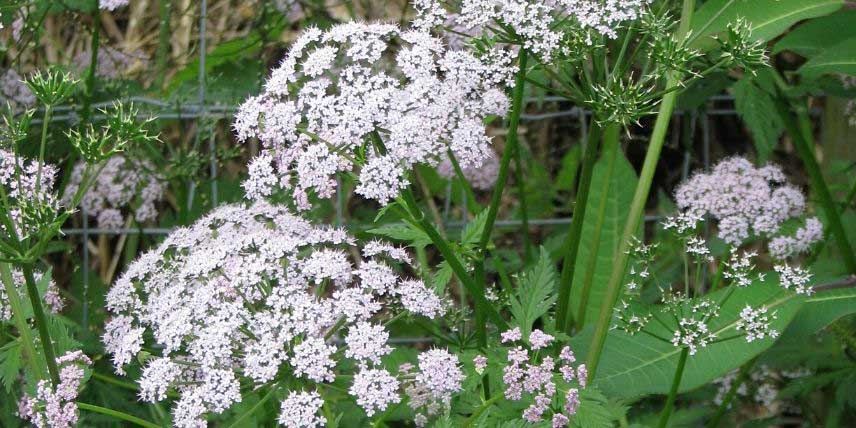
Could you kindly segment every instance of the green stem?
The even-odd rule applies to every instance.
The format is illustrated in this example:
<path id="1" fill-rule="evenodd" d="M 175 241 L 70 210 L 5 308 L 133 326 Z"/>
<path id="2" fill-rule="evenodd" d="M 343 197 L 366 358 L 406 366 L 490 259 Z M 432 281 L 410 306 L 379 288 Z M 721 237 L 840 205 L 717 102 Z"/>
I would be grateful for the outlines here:
<path id="1" fill-rule="evenodd" d="M 611 189 L 612 179 L 615 165 L 619 150 L 619 127 L 611 124 L 604 132 L 603 158 L 607 161 L 603 187 L 601 191 L 601 199 L 597 208 L 595 229 L 590 249 L 590 256 L 586 267 L 585 276 L 582 285 L 578 310 L 576 314 L 577 327 L 580 331 L 584 326 L 591 288 L 601 242 L 602 229 L 605 222 L 605 216 L 607 203 Z M 574 317 L 568 316 L 568 322 L 572 321 Z"/>
<path id="2" fill-rule="evenodd" d="M 841 219 L 814 153 L 814 143 L 810 128 L 810 121 L 805 106 L 788 105 L 784 94 L 780 90 L 776 102 L 776 108 L 797 151 L 809 176 L 813 193 L 818 199 L 826 215 L 829 227 L 837 243 L 845 265 L 849 273 L 856 274 L 856 258 L 846 235 Z M 795 111 L 796 118 L 790 107 Z"/>
<path id="3" fill-rule="evenodd" d="M 510 161 L 518 142 L 518 132 L 524 92 L 527 58 L 527 52 L 524 48 L 519 50 L 518 63 L 519 69 L 516 75 L 509 121 L 506 143 L 500 163 L 497 182 L 493 192 L 484 228 L 479 243 L 480 250 L 484 255 L 497 215 L 499 206 L 507 179 Z"/>
<path id="4" fill-rule="evenodd" d="M 521 229 L 524 248 L 524 260 L 528 263 L 531 258 L 531 242 L 529 226 L 525 181 L 523 175 L 523 170 L 522 151 L 519 142 L 514 146 L 515 178 L 518 189 L 518 199 L 520 206 Z"/>
<path id="5" fill-rule="evenodd" d="M 571 292 L 582 230 L 584 220 L 588 202 L 588 198 L 594 166 L 597 159 L 597 153 L 603 130 L 596 120 L 592 120 L 583 155 L 581 170 L 575 200 L 571 223 L 562 248 L 563 260 L 559 288 L 558 304 L 556 314 L 557 328 L 570 334 L 571 318 L 569 311 Z"/>
<path id="6" fill-rule="evenodd" d="M 741 366 L 738 375 L 732 383 L 722 401 L 718 407 L 714 415 L 708 423 L 706 428 L 717 428 L 722 418 L 727 411 L 731 403 L 735 397 L 740 386 L 745 382 L 748 377 L 749 373 L 755 362 L 755 358 Z"/>
<path id="7" fill-rule="evenodd" d="M 681 352 L 676 370 L 673 379 L 672 385 L 665 405 L 661 413 L 658 424 L 658 428 L 665 428 L 672 413 L 677 394 L 681 381 L 688 356 L 689 351 L 688 348 L 684 348 Z"/>
<path id="8" fill-rule="evenodd" d="M 18 290 L 15 286 L 10 267 L 8 263 L 0 263 L 0 282 L 2 282 L 6 292 L 8 302 L 11 308 L 22 346 L 24 350 L 25 357 L 33 372 L 37 379 L 48 379 L 48 374 L 39 358 L 34 346 L 35 342 L 31 334 L 31 330 L 26 320 L 23 315 L 24 311 Z"/>
<path id="9" fill-rule="evenodd" d="M 501 158 L 497 181 L 491 199 L 486 218 L 485 224 L 480 237 L 478 247 L 480 256 L 475 265 L 475 277 L 474 288 L 481 290 L 476 284 L 485 284 L 484 262 L 487 255 L 487 247 L 491 237 L 505 185 L 507 181 L 510 162 L 518 142 L 518 129 L 523 106 L 523 98 L 526 79 L 526 70 L 528 57 L 526 49 L 520 49 L 518 56 L 518 70 L 515 77 L 515 85 L 512 97 L 512 104 L 509 116 L 509 123 L 505 147 Z M 480 346 L 484 346 L 486 342 L 486 322 L 483 311 L 476 311 L 476 332 Z M 477 299 L 486 301 L 483 291 L 479 291 Z M 492 305 L 488 305 L 492 311 L 498 315 Z M 503 320 L 501 326 L 506 326 Z"/>
<path id="10" fill-rule="evenodd" d="M 90 5 L 92 8 L 90 33 L 91 33 L 90 56 L 90 61 L 86 76 L 85 85 L 85 92 L 83 100 L 81 119 L 81 127 L 89 123 L 91 116 L 91 105 L 94 97 L 98 60 L 97 58 L 100 45 L 100 31 L 99 24 L 100 10 L 97 0 L 92 0 Z"/>
<path id="11" fill-rule="evenodd" d="M 79 409 L 91 412 L 109 416 L 135 424 L 135 425 L 147 428 L 161 428 L 159 425 L 129 414 L 107 408 L 86 403 L 77 402 Z"/>
<path id="12" fill-rule="evenodd" d="M 272 386 L 268 392 L 251 408 L 245 412 L 237 419 L 231 424 L 230 424 L 228 428 L 235 428 L 239 427 L 241 423 L 247 418 L 258 410 L 262 406 L 273 397 L 277 389 L 276 387 Z"/>
<path id="13" fill-rule="evenodd" d="M 42 126 L 39 153 L 39 161 L 37 167 L 36 182 L 35 186 L 37 193 L 40 189 L 41 183 L 42 169 L 44 162 L 45 152 L 47 139 L 48 129 L 50 123 L 52 111 L 52 105 L 46 105 Z"/>
<path id="14" fill-rule="evenodd" d="M 462 423 L 461 427 L 464 428 L 472 426 L 475 422 L 485 411 L 503 398 L 503 394 L 499 394 L 486 401 L 478 408 Z"/>
<path id="15" fill-rule="evenodd" d="M 481 287 L 470 277 L 459 258 L 451 247 L 430 222 L 425 217 L 418 205 L 410 189 L 404 189 L 402 193 L 402 197 L 412 221 L 426 233 L 456 275 L 458 279 L 472 296 L 475 301 L 477 313 L 481 312 L 488 316 L 500 330 L 507 329 L 507 324 L 493 306 L 487 300 Z"/>
<path id="16" fill-rule="evenodd" d="M 28 264 L 23 264 L 22 269 L 26 284 L 27 292 L 33 311 L 34 318 L 43 348 L 43 352 L 53 385 L 59 385 L 59 372 L 56 363 L 56 359 L 53 345 L 48 328 L 48 321 L 43 308 L 33 273 L 32 265 Z"/>
<path id="17" fill-rule="evenodd" d="M 645 158 L 619 246 L 614 256 L 610 277 L 593 336 L 587 360 L 590 380 L 595 378 L 599 361 L 610 326 L 614 306 L 622 289 L 622 281 L 627 267 L 629 246 L 633 237 L 641 224 L 645 204 L 649 194 L 657 164 L 665 141 L 678 93 L 676 90 L 665 95 L 660 106 Z M 689 31 L 695 6 L 695 0 L 683 0 L 680 23 L 676 35 L 676 40 L 682 40 Z M 681 77 L 679 73 L 673 72 L 667 80 L 666 87 L 674 87 Z"/>

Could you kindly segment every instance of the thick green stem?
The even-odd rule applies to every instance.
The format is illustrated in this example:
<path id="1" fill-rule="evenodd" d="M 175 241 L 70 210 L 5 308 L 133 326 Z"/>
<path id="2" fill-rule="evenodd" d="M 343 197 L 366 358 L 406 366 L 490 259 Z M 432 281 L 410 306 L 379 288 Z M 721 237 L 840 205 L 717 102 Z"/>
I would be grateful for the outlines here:
<path id="1" fill-rule="evenodd" d="M 665 405 L 661 413 L 658 424 L 658 428 L 665 428 L 672 413 L 677 394 L 681 381 L 688 356 L 689 351 L 688 348 L 684 348 L 681 352 L 667 400 Z"/>
<path id="2" fill-rule="evenodd" d="M 520 207 L 521 230 L 524 249 L 524 260 L 528 263 L 531 258 L 531 241 L 529 228 L 528 211 L 525 181 L 523 175 L 522 151 L 519 142 L 514 146 L 515 175 L 515 179 L 518 189 L 518 199 Z"/>
<path id="3" fill-rule="evenodd" d="M 497 402 L 504 398 L 504 394 L 499 394 L 486 401 L 478 408 L 465 420 L 461 426 L 463 428 L 472 426 L 475 422 L 485 411 L 491 407 Z"/>
<path id="4" fill-rule="evenodd" d="M 39 359 L 34 346 L 34 342 L 29 325 L 23 314 L 24 309 L 16 286 L 15 286 L 10 267 L 8 263 L 0 263 L 0 280 L 3 284 L 18 332 L 25 357 L 33 372 L 37 379 L 48 379 L 48 374 L 43 363 Z"/>
<path id="5" fill-rule="evenodd" d="M 500 162 L 498 177 L 488 209 L 485 224 L 480 237 L 478 247 L 480 254 L 480 259 L 475 262 L 475 275 L 474 288 L 481 290 L 477 300 L 485 300 L 482 288 L 485 282 L 484 262 L 487 255 L 487 247 L 491 237 L 505 185 L 507 181 L 510 162 L 518 144 L 518 129 L 523 106 L 523 98 L 525 86 L 526 70 L 528 57 L 526 49 L 520 49 L 518 56 L 518 71 L 515 78 L 515 85 L 512 97 L 512 104 L 509 116 L 509 123 L 505 147 Z M 478 340 L 481 346 L 486 345 L 486 323 L 484 311 L 476 311 L 476 331 Z M 492 305 L 488 305 L 495 314 L 496 312 Z M 503 320 L 502 326 L 506 326 Z"/>
<path id="6" fill-rule="evenodd" d="M 599 361 L 610 326 L 614 306 L 622 289 L 622 282 L 628 262 L 628 252 L 632 238 L 640 226 L 644 212 L 644 207 L 648 197 L 656 168 L 669 126 L 677 97 L 678 91 L 665 94 L 660 106 L 637 185 L 619 246 L 615 253 L 610 276 L 587 357 L 587 364 L 590 380 L 595 378 Z M 695 0 L 684 0 L 679 27 L 675 36 L 677 40 L 683 39 L 689 31 L 695 6 Z M 676 71 L 667 79 L 666 88 L 676 86 L 681 76 Z"/>
<path id="7" fill-rule="evenodd" d="M 519 50 L 518 63 L 519 68 L 515 80 L 515 86 L 512 98 L 512 105 L 509 117 L 509 123 L 505 146 L 500 163 L 498 177 L 490 203 L 484 229 L 480 238 L 479 247 L 484 256 L 487 245 L 491 238 L 491 234 L 497 215 L 499 206 L 508 175 L 509 164 L 518 144 L 518 130 L 522 109 L 527 61 L 527 52 L 524 48 Z"/>
<path id="8" fill-rule="evenodd" d="M 559 287 L 559 292 L 556 316 L 557 327 L 567 333 L 572 323 L 569 311 L 571 291 L 582 229 L 585 216 L 593 171 L 597 158 L 597 153 L 603 131 L 596 120 L 592 120 L 583 157 L 580 175 L 575 200 L 573 214 L 569 230 L 563 244 L 563 261 Z"/>
<path id="9" fill-rule="evenodd" d="M 107 408 L 86 403 L 77 402 L 77 404 L 79 409 L 112 417 L 135 424 L 135 425 L 147 428 L 161 428 L 159 425 L 129 414 Z"/>
<path id="10" fill-rule="evenodd" d="M 818 199 L 826 215 L 828 225 L 835 239 L 847 270 L 852 274 L 856 274 L 856 258 L 846 235 L 841 219 L 814 153 L 814 143 L 808 113 L 804 106 L 789 105 L 786 100 L 785 95 L 780 91 L 776 100 L 777 110 L 788 132 L 809 176 L 813 193 Z M 790 110 L 793 106 L 795 114 Z"/>
<path id="11" fill-rule="evenodd" d="M 40 142 L 39 153 L 39 159 L 37 169 L 35 187 L 37 193 L 40 189 L 41 183 L 42 169 L 44 162 L 48 130 L 51 119 L 52 111 L 52 105 L 46 105 L 43 119 Z"/>
<path id="12" fill-rule="evenodd" d="M 90 34 L 91 32 L 90 59 L 85 81 L 85 93 L 83 99 L 81 118 L 81 125 L 84 126 L 89 123 L 91 116 L 91 107 L 94 97 L 97 73 L 98 57 L 98 53 L 100 46 L 100 30 L 99 26 L 100 14 L 100 10 L 97 0 L 92 0 L 90 7 L 92 6 Z"/>
<path id="13" fill-rule="evenodd" d="M 42 345 L 43 352 L 53 385 L 59 385 L 59 372 L 56 363 L 56 359 L 52 341 L 48 329 L 48 321 L 41 302 L 33 272 L 32 265 L 24 264 L 22 269 L 25 280 L 27 292 L 33 311 L 34 318 Z"/>
<path id="14" fill-rule="evenodd" d="M 589 249 L 590 255 L 586 268 L 585 275 L 582 285 L 578 310 L 576 314 L 577 328 L 582 329 L 585 324 L 585 320 L 591 288 L 601 242 L 602 231 L 605 220 L 607 202 L 611 191 L 612 178 L 619 149 L 619 134 L 620 130 L 617 125 L 608 126 L 604 133 L 603 159 L 607 161 L 603 187 L 600 191 L 601 197 L 597 209 L 595 227 L 591 245 Z M 566 331 L 570 330 L 570 323 L 575 317 L 568 316 L 568 327 Z"/>
<path id="15" fill-rule="evenodd" d="M 723 398 L 714 415 L 708 423 L 706 428 L 717 428 L 722 418 L 725 414 L 736 395 L 739 388 L 747 379 L 750 371 L 754 364 L 755 359 L 753 359 L 741 366 L 739 373 L 730 386 L 726 394 Z"/>

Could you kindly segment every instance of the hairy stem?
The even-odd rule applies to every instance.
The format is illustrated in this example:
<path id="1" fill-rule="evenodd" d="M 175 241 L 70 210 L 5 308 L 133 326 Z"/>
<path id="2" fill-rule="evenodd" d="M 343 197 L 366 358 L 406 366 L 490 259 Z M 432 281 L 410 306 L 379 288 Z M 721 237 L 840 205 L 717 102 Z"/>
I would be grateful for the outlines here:
<path id="1" fill-rule="evenodd" d="M 681 381 L 688 356 L 689 351 L 688 348 L 684 348 L 681 352 L 668 397 L 660 416 L 658 423 L 658 428 L 665 428 L 673 410 L 677 394 Z"/>
<path id="2" fill-rule="evenodd" d="M 649 194 L 657 164 L 663 147 L 678 93 L 678 91 L 665 94 L 659 109 L 638 182 L 630 208 L 619 246 L 614 256 L 611 272 L 603 302 L 600 311 L 587 358 L 590 380 L 595 378 L 599 361 L 609 329 L 614 307 L 622 288 L 622 281 L 627 267 L 629 246 L 632 238 L 641 224 L 645 204 Z M 695 0 L 683 0 L 680 22 L 676 36 L 677 41 L 683 39 L 689 31 L 695 6 Z M 681 76 L 674 71 L 667 80 L 666 87 L 676 86 Z"/>
<path id="3" fill-rule="evenodd" d="M 563 259 L 559 288 L 558 304 L 556 314 L 557 328 L 568 333 L 572 323 L 569 311 L 571 291 L 582 229 L 585 216 L 593 171 L 597 158 L 597 153 L 603 131 L 596 120 L 592 120 L 584 150 L 580 175 L 575 200 L 571 223 L 562 247 Z"/>
<path id="4" fill-rule="evenodd" d="M 77 402 L 79 409 L 113 417 L 120 420 L 126 421 L 145 428 L 161 428 L 159 425 L 135 416 L 112 409 L 85 403 Z"/>
<path id="5" fill-rule="evenodd" d="M 25 280 L 27 292 L 33 311 L 34 319 L 39 335 L 42 344 L 43 352 L 53 385 L 58 385 L 59 381 L 59 374 L 53 345 L 48 328 L 48 321 L 41 302 L 33 272 L 32 265 L 28 264 L 23 264 L 22 269 Z"/>

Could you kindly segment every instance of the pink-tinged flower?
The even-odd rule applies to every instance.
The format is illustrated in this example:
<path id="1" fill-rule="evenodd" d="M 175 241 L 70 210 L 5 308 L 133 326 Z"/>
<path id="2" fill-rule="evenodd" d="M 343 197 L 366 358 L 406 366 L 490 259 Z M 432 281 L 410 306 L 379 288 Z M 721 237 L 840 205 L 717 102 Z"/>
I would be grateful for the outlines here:
<path id="1" fill-rule="evenodd" d="M 398 393 L 399 385 L 399 381 L 394 377 L 385 369 L 362 369 L 354 375 L 353 383 L 348 392 L 355 397 L 358 405 L 365 411 L 367 416 L 371 417 L 377 412 L 382 412 L 386 410 L 389 404 L 399 403 L 401 399 Z"/>
<path id="2" fill-rule="evenodd" d="M 85 373 L 85 368 L 91 365 L 91 360 L 80 351 L 71 351 L 56 359 L 56 363 L 59 368 L 59 382 L 54 388 L 49 380 L 42 380 L 37 383 L 35 396 L 25 395 L 18 404 L 18 416 L 39 428 L 71 428 L 77 425 L 78 419 L 78 410 L 75 401 L 81 388 Z"/>
<path id="3" fill-rule="evenodd" d="M 509 330 L 501 333 L 501 343 L 509 343 L 518 341 L 522 339 L 522 335 L 521 331 L 519 327 L 514 328 Z"/>

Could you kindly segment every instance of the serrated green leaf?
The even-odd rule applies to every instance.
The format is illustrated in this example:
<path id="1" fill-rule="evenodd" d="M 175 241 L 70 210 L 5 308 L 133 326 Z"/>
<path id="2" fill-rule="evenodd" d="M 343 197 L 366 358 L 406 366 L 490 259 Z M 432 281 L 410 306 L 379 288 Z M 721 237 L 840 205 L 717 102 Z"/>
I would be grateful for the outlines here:
<path id="1" fill-rule="evenodd" d="M 856 313 L 856 289 L 849 288 L 845 289 L 829 290 L 814 295 L 807 298 L 805 303 L 798 313 L 795 319 L 783 333 L 782 340 L 793 340 L 804 341 L 811 335 L 821 330 L 842 317 Z"/>
<path id="2" fill-rule="evenodd" d="M 612 428 L 614 419 L 609 409 L 606 397 L 599 391 L 595 388 L 587 388 L 580 391 L 580 404 L 576 414 L 571 419 L 571 426 L 577 428 Z"/>
<path id="3" fill-rule="evenodd" d="M 546 313 L 555 302 L 556 298 L 555 290 L 558 277 L 556 270 L 547 250 L 541 247 L 539 259 L 533 267 L 519 277 L 515 295 L 510 300 L 511 313 L 516 325 L 520 327 L 523 337 L 527 338 L 535 321 Z"/>
<path id="4" fill-rule="evenodd" d="M 368 230 L 368 233 L 384 236 L 394 240 L 406 242 L 411 246 L 423 248 L 431 243 L 430 237 L 422 231 L 411 225 L 406 223 L 404 224 L 391 224 Z"/>
<path id="5" fill-rule="evenodd" d="M 0 350 L 0 377 L 7 393 L 11 393 L 12 388 L 17 380 L 19 376 L 20 371 L 23 367 L 23 361 L 20 341 L 16 340 L 5 345 Z"/>
<path id="6" fill-rule="evenodd" d="M 761 164 L 767 161 L 775 148 L 784 129 L 784 125 L 776 112 L 775 103 L 772 97 L 758 85 L 755 79 L 750 76 L 746 76 L 733 86 L 732 93 L 735 98 L 735 108 L 752 135 L 758 156 L 758 160 Z"/>
<path id="7" fill-rule="evenodd" d="M 477 215 L 475 217 L 471 222 L 467 223 L 462 232 L 461 237 L 461 244 L 465 246 L 469 246 L 478 244 L 485 226 L 488 214 L 488 210 L 484 209 Z"/>

